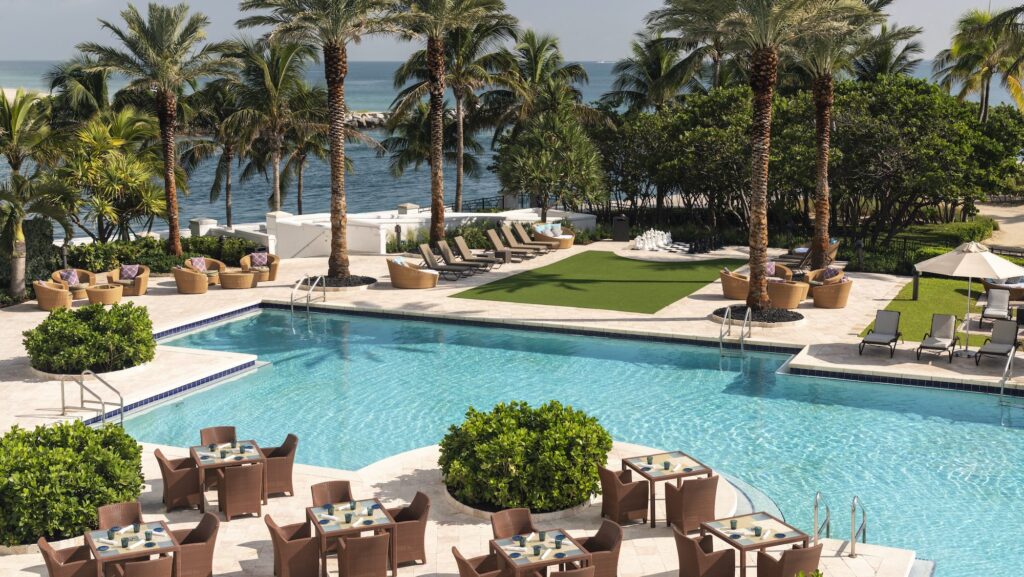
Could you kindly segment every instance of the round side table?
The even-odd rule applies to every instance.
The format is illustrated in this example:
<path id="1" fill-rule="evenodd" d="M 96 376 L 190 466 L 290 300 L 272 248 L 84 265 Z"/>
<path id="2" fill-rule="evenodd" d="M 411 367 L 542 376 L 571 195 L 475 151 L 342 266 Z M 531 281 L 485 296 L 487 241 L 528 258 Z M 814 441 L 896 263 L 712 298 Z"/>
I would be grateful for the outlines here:
<path id="1" fill-rule="evenodd" d="M 256 287 L 257 283 L 252 272 L 225 272 L 220 274 L 220 284 L 223 289 L 246 289 Z"/>
<path id="2" fill-rule="evenodd" d="M 105 284 L 88 287 L 86 290 L 89 302 L 95 304 L 111 305 L 117 303 L 121 300 L 123 292 L 123 286 L 114 284 Z"/>

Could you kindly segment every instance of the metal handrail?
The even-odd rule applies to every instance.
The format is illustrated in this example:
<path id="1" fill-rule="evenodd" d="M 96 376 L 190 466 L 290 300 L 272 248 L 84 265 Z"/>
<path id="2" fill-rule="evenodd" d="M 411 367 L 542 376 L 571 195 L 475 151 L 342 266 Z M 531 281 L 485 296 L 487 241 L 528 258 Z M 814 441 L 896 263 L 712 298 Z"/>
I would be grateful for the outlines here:
<path id="1" fill-rule="evenodd" d="M 732 307 L 726 307 L 726 309 L 722 324 L 720 326 L 720 333 L 719 337 L 720 347 L 720 355 L 724 354 L 724 341 L 725 337 L 730 335 L 732 326 L 731 322 L 732 318 Z"/>
<path id="2" fill-rule="evenodd" d="M 854 496 L 851 507 L 850 557 L 856 557 L 856 545 L 859 537 L 862 543 L 867 543 L 867 517 L 866 510 L 860 502 L 858 497 Z M 856 521 L 858 508 L 861 515 L 861 523 L 858 528 Z"/>
<path id="3" fill-rule="evenodd" d="M 90 370 L 85 370 L 75 380 L 79 386 L 80 394 L 79 406 L 71 408 L 88 409 L 87 404 L 94 404 L 99 405 L 101 423 L 106 424 L 106 407 L 110 406 L 119 408 L 119 422 L 123 426 L 124 412 L 124 400 L 122 394 L 106 380 Z M 107 401 L 100 395 L 86 384 L 85 380 L 89 375 L 119 397 L 117 402 Z M 65 386 L 66 379 L 61 377 L 61 388 L 62 416 L 66 416 L 68 407 L 65 395 Z M 92 398 L 88 399 L 84 398 L 87 392 Z"/>
<path id="4" fill-rule="evenodd" d="M 314 301 L 312 295 L 318 285 L 320 285 L 321 291 L 321 295 L 316 302 L 326 302 L 327 297 L 326 290 L 326 281 L 325 276 L 321 275 L 316 277 L 316 278 L 308 290 L 306 296 L 306 300 L 307 314 L 310 310 L 310 304 Z"/>
<path id="5" fill-rule="evenodd" d="M 744 340 L 752 335 L 752 308 L 747 307 L 742 325 L 739 339 L 741 352 L 745 352 L 744 347 Z"/>
<path id="6" fill-rule="evenodd" d="M 815 494 L 813 510 L 813 527 L 814 531 L 813 538 L 813 545 L 817 545 L 824 530 L 825 538 L 830 538 L 830 533 L 831 511 L 829 505 L 824 499 L 820 491 Z M 819 507 L 824 504 L 825 512 L 825 519 L 819 526 Z"/>
<path id="7" fill-rule="evenodd" d="M 1005 394 L 1006 384 L 1012 377 L 1015 356 L 1016 350 L 1008 358 L 1000 381 L 999 398 L 999 402 L 1001 406 L 1016 408 L 1024 408 L 1024 405 L 1008 400 Z"/>
<path id="8" fill-rule="evenodd" d="M 299 280 L 294 284 L 290 294 L 290 302 L 291 312 L 294 313 L 295 296 L 300 286 L 301 286 L 308 281 L 309 277 L 307 273 L 303 278 Z"/>

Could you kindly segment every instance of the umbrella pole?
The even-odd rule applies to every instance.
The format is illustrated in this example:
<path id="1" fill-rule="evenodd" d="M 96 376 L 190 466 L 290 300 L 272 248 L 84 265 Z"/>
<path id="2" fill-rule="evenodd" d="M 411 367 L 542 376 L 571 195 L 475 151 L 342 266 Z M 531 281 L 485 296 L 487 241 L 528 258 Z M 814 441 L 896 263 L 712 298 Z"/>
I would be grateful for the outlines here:
<path id="1" fill-rule="evenodd" d="M 971 313 L 970 300 L 971 302 L 973 280 L 971 276 L 968 279 L 968 293 L 967 306 L 965 315 L 966 327 L 966 335 L 964 349 L 958 354 L 955 356 L 971 358 L 974 355 L 969 348 Z"/>

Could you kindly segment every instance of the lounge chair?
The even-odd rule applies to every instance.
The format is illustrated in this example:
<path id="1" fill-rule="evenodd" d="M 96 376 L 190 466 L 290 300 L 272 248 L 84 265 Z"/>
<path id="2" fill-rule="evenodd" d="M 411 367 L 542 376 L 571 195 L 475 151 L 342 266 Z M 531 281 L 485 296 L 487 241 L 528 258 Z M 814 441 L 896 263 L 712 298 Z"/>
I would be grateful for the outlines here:
<path id="1" fill-rule="evenodd" d="M 506 241 L 511 248 L 516 249 L 533 251 L 544 255 L 552 249 L 545 244 L 529 242 L 521 242 L 516 236 L 509 225 L 501 225 L 500 229 Z"/>
<path id="2" fill-rule="evenodd" d="M 205 275 L 210 285 L 215 285 L 220 284 L 219 273 L 227 271 L 227 266 L 221 261 L 207 257 L 195 257 L 190 259 L 186 259 L 184 263 L 185 268 L 194 272 Z"/>
<path id="3" fill-rule="evenodd" d="M 180 565 L 180 571 L 175 573 L 181 577 L 192 576 L 212 576 L 215 545 L 220 523 L 216 516 L 211 513 L 205 513 L 198 524 L 193 529 L 179 529 L 171 531 L 181 546 L 176 556 Z"/>
<path id="4" fill-rule="evenodd" d="M 240 267 L 243 272 L 251 271 L 258 273 L 257 282 L 266 282 L 275 281 L 280 262 L 280 258 L 276 255 L 265 253 L 253 253 L 240 258 Z M 262 254 L 266 255 L 266 265 L 254 265 L 252 261 L 254 258 L 259 260 L 263 258 Z"/>
<path id="5" fill-rule="evenodd" d="M 280 526 L 267 514 L 264 519 L 269 531 L 273 547 L 273 574 L 279 577 L 320 577 L 320 553 L 318 537 L 312 534 L 312 529 L 308 522 Z"/>
<path id="6" fill-rule="evenodd" d="M 501 258 L 487 254 L 475 254 L 461 235 L 454 238 L 456 255 L 466 262 L 487 262 L 492 264 L 495 269 L 499 268 L 506 262 L 504 258 Z M 521 262 L 518 258 L 515 262 Z"/>
<path id="7" fill-rule="evenodd" d="M 455 255 L 448 244 L 446 240 L 440 240 L 437 244 L 443 260 L 446 265 L 453 266 L 471 266 L 483 271 L 490 271 L 493 267 L 493 263 L 489 262 L 467 261 L 458 261 Z"/>
<path id="8" fill-rule="evenodd" d="M 285 493 L 294 496 L 293 481 L 293 466 L 299 438 L 293 434 L 288 434 L 283 444 L 277 447 L 261 448 L 261 453 L 265 459 L 267 468 L 267 494 L 280 494 Z"/>
<path id="9" fill-rule="evenodd" d="M 457 280 L 473 274 L 479 269 L 468 265 L 459 265 L 455 266 L 449 265 L 442 265 L 438 263 L 430 247 L 425 243 L 419 245 L 419 250 L 426 269 L 435 271 L 447 280 Z"/>
<path id="10" fill-rule="evenodd" d="M 767 284 L 766 291 L 771 302 L 772 307 L 782 309 L 796 309 L 807 297 L 811 285 L 802 282 L 798 282 L 777 280 L 770 280 Z"/>
<path id="11" fill-rule="evenodd" d="M 51 311 L 55 309 L 72 307 L 72 294 L 64 284 L 44 281 L 34 281 L 33 283 L 38 309 L 45 311 Z"/>
<path id="12" fill-rule="evenodd" d="M 1012 315 L 1009 304 L 1011 294 L 1009 290 L 1001 289 L 988 290 L 986 305 L 982 308 L 981 320 L 1007 320 L 1012 319 Z"/>
<path id="13" fill-rule="evenodd" d="M 513 222 L 512 227 L 513 231 L 518 234 L 519 240 L 526 244 L 531 244 L 542 245 L 551 250 L 555 250 L 559 249 L 561 243 L 557 240 L 550 240 L 531 238 L 529 233 L 522 224 L 518 222 Z"/>
<path id="14" fill-rule="evenodd" d="M 769 264 L 770 268 L 774 264 L 774 269 L 773 273 L 767 276 L 779 278 L 790 282 L 793 278 L 793 272 L 790 268 L 783 264 L 772 261 Z"/>
<path id="15" fill-rule="evenodd" d="M 395 521 L 395 546 L 397 550 L 397 560 L 399 564 L 418 561 L 426 562 L 425 547 L 425 532 L 430 509 L 430 498 L 424 493 L 418 491 L 410 505 L 386 509 Z"/>
<path id="16" fill-rule="evenodd" d="M 42 537 L 37 540 L 37 545 L 46 565 L 47 571 L 50 577 L 95 577 L 97 573 L 97 563 L 91 556 L 91 549 L 86 545 L 73 546 L 55 549 Z"/>
<path id="17" fill-rule="evenodd" d="M 840 309 L 846 307 L 852 290 L 853 281 L 849 278 L 845 278 L 839 282 L 815 286 L 811 286 L 810 290 L 813 300 L 815 308 L 832 309 Z"/>
<path id="18" fill-rule="evenodd" d="M 146 294 L 148 289 L 148 283 L 150 276 L 150 268 L 144 265 L 132 265 L 138 267 L 135 276 L 129 279 L 122 280 L 122 271 L 126 273 L 130 270 L 129 265 L 123 265 L 106 273 L 108 283 L 122 286 L 123 296 L 141 296 Z"/>
<path id="19" fill-rule="evenodd" d="M 916 352 L 919 361 L 923 352 L 934 352 L 940 355 L 949 352 L 949 362 L 952 362 L 955 348 L 959 341 L 956 329 L 958 319 L 954 315 L 942 314 L 933 314 L 930 332 L 925 334 Z"/>
<path id="20" fill-rule="evenodd" d="M 1010 294 L 1010 300 L 1015 301 L 1024 300 L 1024 284 L 1017 284 L 1014 278 L 1015 284 L 1011 285 L 998 282 L 1001 280 L 1010 280 L 1008 279 L 982 279 L 982 283 L 986 291 L 999 290 L 1009 290 Z"/>
<path id="21" fill-rule="evenodd" d="M 665 484 L 666 496 L 666 514 L 668 523 L 684 533 L 688 533 L 700 529 L 700 524 L 715 519 L 715 506 L 719 477 L 715 475 L 705 479 L 687 479 L 678 488 L 672 483 Z"/>
<path id="22" fill-rule="evenodd" d="M 736 273 L 724 268 L 720 271 L 720 278 L 722 286 L 724 298 L 732 300 L 746 300 L 749 293 L 749 280 L 747 276 Z"/>
<path id="23" fill-rule="evenodd" d="M 496 512 L 491 515 L 492 532 L 495 539 L 504 539 L 512 537 L 516 535 L 525 535 L 537 531 L 532 519 L 532 514 L 528 508 L 513 508 L 503 510 Z"/>
<path id="24" fill-rule="evenodd" d="M 200 430 L 200 444 L 203 445 L 229 443 L 237 440 L 236 434 L 236 430 L 234 426 L 217 426 L 204 428 Z"/>
<path id="25" fill-rule="evenodd" d="M 105 530 L 115 527 L 123 527 L 143 522 L 141 504 L 137 501 L 109 504 L 97 508 L 98 524 L 98 529 Z"/>
<path id="26" fill-rule="evenodd" d="M 205 294 L 208 290 L 209 284 L 208 277 L 203 273 L 196 272 L 192 270 L 180 267 L 175 267 L 172 271 L 175 281 L 177 292 L 181 294 Z"/>
<path id="27" fill-rule="evenodd" d="M 876 317 L 873 330 L 862 340 L 859 346 L 859 354 L 862 355 L 866 346 L 882 346 L 890 349 L 890 359 L 894 356 L 896 345 L 898 341 L 902 340 L 902 334 L 899 330 L 900 312 L 896 311 L 880 310 L 876 312 Z"/>
<path id="28" fill-rule="evenodd" d="M 238 515 L 249 514 L 254 514 L 258 517 L 262 515 L 263 481 L 264 463 L 259 463 L 216 469 L 218 489 L 218 507 L 224 514 L 227 521 Z"/>
<path id="29" fill-rule="evenodd" d="M 200 484 L 200 472 L 192 458 L 168 459 L 158 447 L 154 453 L 160 469 L 163 483 L 163 495 L 162 500 L 167 511 L 182 508 L 192 508 L 198 506 L 201 512 L 205 511 L 203 494 Z"/>
<path id="30" fill-rule="evenodd" d="M 1021 343 L 1018 339 L 1018 325 L 1016 321 L 1010 320 L 993 320 L 993 326 L 992 335 L 977 352 L 975 356 L 976 365 L 979 365 L 982 356 L 994 356 L 1007 357 L 1012 354 L 1015 354 Z"/>
<path id="31" fill-rule="evenodd" d="M 814 546 L 805 548 L 798 545 L 793 548 L 783 552 L 778 560 L 765 552 L 757 551 L 757 577 L 793 577 L 799 575 L 813 575 L 818 569 L 823 545 L 819 544 Z"/>
<path id="32" fill-rule="evenodd" d="M 844 270 L 834 267 L 828 267 L 808 272 L 804 280 L 814 286 L 819 286 L 835 284 L 841 282 L 845 276 Z"/>
<path id="33" fill-rule="evenodd" d="M 505 246 L 496 230 L 492 229 L 486 230 L 486 234 L 496 252 L 509 252 L 513 257 L 522 258 L 532 258 L 536 256 L 535 252 L 530 250 L 509 248 Z"/>
<path id="34" fill-rule="evenodd" d="M 646 523 L 649 513 L 649 481 L 642 479 L 634 482 L 630 471 L 613 471 L 604 467 L 598 467 L 599 478 L 602 486 L 602 505 L 601 516 L 620 524 L 639 519 Z"/>
<path id="35" fill-rule="evenodd" d="M 427 289 L 436 287 L 440 276 L 439 272 L 420 268 L 411 264 L 403 257 L 396 257 L 386 259 L 392 286 L 398 289 Z"/>
<path id="36" fill-rule="evenodd" d="M 707 535 L 699 539 L 688 537 L 677 528 L 673 526 L 673 532 L 676 544 L 679 568 L 679 574 L 691 577 L 735 577 L 735 551 L 731 548 L 718 551 L 713 550 L 712 535 Z"/>

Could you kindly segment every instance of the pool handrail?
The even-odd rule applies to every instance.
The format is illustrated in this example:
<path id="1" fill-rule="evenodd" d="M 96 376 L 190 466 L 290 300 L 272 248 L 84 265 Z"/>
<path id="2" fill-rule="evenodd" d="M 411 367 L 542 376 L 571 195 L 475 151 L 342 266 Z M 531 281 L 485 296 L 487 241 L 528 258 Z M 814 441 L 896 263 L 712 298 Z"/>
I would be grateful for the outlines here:
<path id="1" fill-rule="evenodd" d="M 830 538 L 831 512 L 830 507 L 819 490 L 815 495 L 813 509 L 813 522 L 812 526 L 814 531 L 812 541 L 812 545 L 817 545 L 824 530 L 825 538 Z M 825 517 L 823 522 L 819 526 L 819 509 L 823 504 L 825 511 Z"/>
<path id="2" fill-rule="evenodd" d="M 857 496 L 854 495 L 851 506 L 851 519 L 850 550 L 849 557 L 856 558 L 856 545 L 859 537 L 862 543 L 867 543 L 867 515 L 864 507 Z M 858 528 L 856 521 L 858 509 L 860 511 L 861 517 L 861 522 Z"/>

